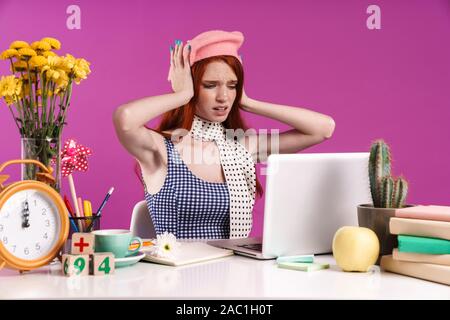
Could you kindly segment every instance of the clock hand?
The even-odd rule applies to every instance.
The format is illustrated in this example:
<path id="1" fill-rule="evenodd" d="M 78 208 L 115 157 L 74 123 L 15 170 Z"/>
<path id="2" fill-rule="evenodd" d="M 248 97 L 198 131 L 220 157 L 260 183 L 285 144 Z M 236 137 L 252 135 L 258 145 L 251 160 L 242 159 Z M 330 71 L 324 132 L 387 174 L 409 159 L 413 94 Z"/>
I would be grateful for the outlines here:
<path id="1" fill-rule="evenodd" d="M 29 221 L 29 206 L 27 198 L 24 203 L 23 216 L 22 215 L 23 220 L 22 224 L 22 228 L 28 228 L 30 226 Z"/>

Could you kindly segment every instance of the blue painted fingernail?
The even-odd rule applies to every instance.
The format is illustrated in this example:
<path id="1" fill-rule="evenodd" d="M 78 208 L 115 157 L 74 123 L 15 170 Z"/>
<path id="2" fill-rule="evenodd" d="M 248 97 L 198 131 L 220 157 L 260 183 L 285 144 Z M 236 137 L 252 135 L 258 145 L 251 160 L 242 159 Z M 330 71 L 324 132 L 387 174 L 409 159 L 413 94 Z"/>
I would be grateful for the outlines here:
<path id="1" fill-rule="evenodd" d="M 188 46 L 188 50 L 191 50 L 191 45 L 189 44 Z"/>
<path id="2" fill-rule="evenodd" d="M 173 51 L 173 47 L 171 45 L 170 47 L 170 51 Z"/>

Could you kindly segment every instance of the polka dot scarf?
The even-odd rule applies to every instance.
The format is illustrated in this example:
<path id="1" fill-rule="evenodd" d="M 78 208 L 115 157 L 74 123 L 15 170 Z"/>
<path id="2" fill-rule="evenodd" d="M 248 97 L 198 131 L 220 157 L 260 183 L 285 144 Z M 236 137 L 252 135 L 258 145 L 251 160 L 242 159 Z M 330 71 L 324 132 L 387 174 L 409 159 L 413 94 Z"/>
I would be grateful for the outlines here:
<path id="1" fill-rule="evenodd" d="M 239 238 L 248 237 L 252 226 L 252 214 L 255 197 L 256 181 L 255 165 L 252 156 L 242 144 L 238 141 L 234 134 L 227 134 L 234 130 L 227 131 L 221 122 L 211 122 L 194 115 L 193 123 L 189 134 L 196 140 L 209 141 L 215 141 L 218 147 L 220 155 L 220 161 L 223 168 L 230 195 L 230 238 Z"/>

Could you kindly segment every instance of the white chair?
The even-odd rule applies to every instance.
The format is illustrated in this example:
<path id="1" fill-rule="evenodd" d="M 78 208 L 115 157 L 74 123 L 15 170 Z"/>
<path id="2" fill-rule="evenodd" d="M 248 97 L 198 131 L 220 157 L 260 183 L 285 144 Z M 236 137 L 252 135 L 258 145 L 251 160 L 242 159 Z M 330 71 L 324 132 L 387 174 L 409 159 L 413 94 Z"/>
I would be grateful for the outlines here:
<path id="1" fill-rule="evenodd" d="M 152 239 L 156 238 L 156 232 L 148 211 L 147 205 L 145 199 L 135 204 L 132 214 L 130 226 L 130 230 L 133 236 L 138 236 L 144 239 Z"/>

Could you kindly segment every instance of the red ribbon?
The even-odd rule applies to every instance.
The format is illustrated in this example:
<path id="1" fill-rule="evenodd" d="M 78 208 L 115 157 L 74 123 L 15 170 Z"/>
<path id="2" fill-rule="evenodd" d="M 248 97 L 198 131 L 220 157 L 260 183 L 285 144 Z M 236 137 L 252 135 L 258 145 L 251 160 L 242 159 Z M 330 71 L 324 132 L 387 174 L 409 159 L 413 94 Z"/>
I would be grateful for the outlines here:
<path id="1" fill-rule="evenodd" d="M 62 152 L 61 150 L 61 172 L 63 177 L 70 175 L 74 170 L 87 172 L 88 166 L 87 156 L 92 155 L 91 149 L 79 144 L 73 139 L 70 139 L 65 142 Z"/>

